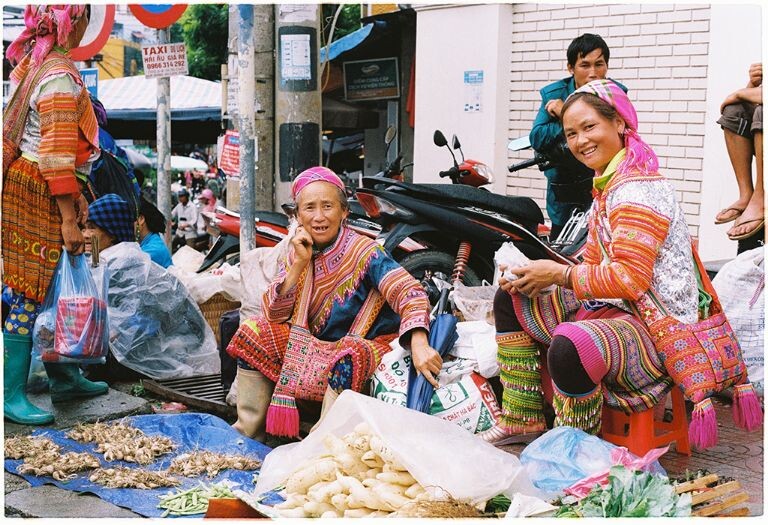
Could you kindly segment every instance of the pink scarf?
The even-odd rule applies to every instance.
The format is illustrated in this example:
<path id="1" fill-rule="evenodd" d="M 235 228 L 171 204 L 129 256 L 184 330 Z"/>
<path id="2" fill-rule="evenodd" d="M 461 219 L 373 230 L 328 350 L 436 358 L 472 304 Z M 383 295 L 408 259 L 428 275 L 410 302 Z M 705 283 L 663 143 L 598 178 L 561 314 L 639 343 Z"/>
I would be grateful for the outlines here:
<path id="1" fill-rule="evenodd" d="M 345 190 L 344 184 L 335 172 L 326 167 L 319 166 L 315 167 L 309 168 L 299 174 L 293 182 L 291 190 L 293 199 L 295 200 L 300 191 L 309 184 L 320 181 L 333 184 L 343 191 Z"/>
<path id="2" fill-rule="evenodd" d="M 56 44 L 65 47 L 77 21 L 86 13 L 86 5 L 59 5 L 27 5 L 24 16 L 25 28 L 22 32 L 7 49 L 6 56 L 12 65 L 16 64 L 32 49 L 31 61 L 33 66 L 39 66 Z"/>

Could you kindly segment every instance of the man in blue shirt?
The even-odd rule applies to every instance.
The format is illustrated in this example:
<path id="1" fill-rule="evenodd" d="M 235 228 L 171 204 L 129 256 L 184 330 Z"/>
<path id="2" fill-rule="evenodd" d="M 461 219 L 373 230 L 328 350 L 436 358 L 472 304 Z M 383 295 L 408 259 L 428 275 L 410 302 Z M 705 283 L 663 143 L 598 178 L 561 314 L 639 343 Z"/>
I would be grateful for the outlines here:
<path id="1" fill-rule="evenodd" d="M 148 254 L 152 261 L 166 269 L 173 264 L 170 252 L 164 241 L 163 237 L 166 227 L 166 221 L 164 215 L 150 202 L 146 199 L 142 197 L 140 204 L 140 209 L 137 221 L 139 235 L 139 239 L 141 250 Z"/>
<path id="2" fill-rule="evenodd" d="M 595 34 L 585 33 L 572 41 L 567 50 L 567 68 L 571 76 L 549 84 L 540 90 L 542 103 L 529 136 L 533 149 L 554 161 L 556 166 L 545 171 L 547 182 L 546 206 L 548 215 L 552 223 L 551 239 L 555 239 L 576 208 L 587 209 L 592 201 L 591 191 L 593 172 L 573 158 L 565 143 L 560 115 L 565 99 L 577 89 L 593 80 L 606 78 L 610 53 L 608 46 L 600 36 Z M 616 83 L 626 92 L 628 88 Z"/>

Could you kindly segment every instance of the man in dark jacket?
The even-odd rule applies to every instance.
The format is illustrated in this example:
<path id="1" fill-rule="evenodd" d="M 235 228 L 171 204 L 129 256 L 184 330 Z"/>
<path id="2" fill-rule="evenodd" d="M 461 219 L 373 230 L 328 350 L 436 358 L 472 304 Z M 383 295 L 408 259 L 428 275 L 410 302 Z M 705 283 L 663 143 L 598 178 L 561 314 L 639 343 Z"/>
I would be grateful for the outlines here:
<path id="1" fill-rule="evenodd" d="M 606 78 L 610 53 L 608 46 L 600 36 L 595 34 L 585 33 L 572 41 L 567 50 L 567 69 L 571 76 L 549 84 L 540 90 L 542 103 L 529 136 L 533 149 L 555 161 L 557 167 L 546 170 L 547 184 L 546 206 L 548 215 L 552 223 L 551 239 L 555 239 L 573 212 L 575 208 L 587 209 L 591 203 L 592 171 L 574 159 L 565 143 L 560 114 L 565 99 L 577 89 L 593 80 Z M 627 88 L 617 83 L 626 92 Z"/>

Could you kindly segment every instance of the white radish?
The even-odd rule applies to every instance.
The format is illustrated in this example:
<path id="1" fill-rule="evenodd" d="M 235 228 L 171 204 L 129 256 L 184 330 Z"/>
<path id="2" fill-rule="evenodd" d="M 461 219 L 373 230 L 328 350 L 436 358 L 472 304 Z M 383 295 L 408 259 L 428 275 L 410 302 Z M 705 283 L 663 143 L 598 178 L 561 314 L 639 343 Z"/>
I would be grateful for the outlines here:
<path id="1" fill-rule="evenodd" d="M 407 472 L 382 472 L 376 476 L 376 478 L 386 483 L 390 483 L 404 486 L 409 487 L 416 482 L 412 475 Z"/>
<path id="2" fill-rule="evenodd" d="M 293 493 L 304 494 L 311 487 L 317 483 L 323 481 L 329 481 L 335 478 L 335 474 L 337 465 L 333 459 L 327 458 L 320 460 L 301 470 L 291 475 L 286 482 L 286 492 L 290 494 Z"/>
<path id="3" fill-rule="evenodd" d="M 301 506 L 296 508 L 286 509 L 280 511 L 280 517 L 297 518 L 304 518 L 308 517 L 303 508 Z"/>
<path id="4" fill-rule="evenodd" d="M 421 494 L 425 492 L 424 486 L 417 482 L 407 488 L 404 494 L 407 497 L 413 499 L 417 497 Z"/>
<path id="5" fill-rule="evenodd" d="M 370 509 L 364 508 L 359 508 L 355 509 L 349 509 L 344 511 L 343 518 L 359 518 L 366 517 L 373 513 L 374 511 Z"/>
<path id="6" fill-rule="evenodd" d="M 338 482 L 342 485 L 344 492 L 350 493 L 354 490 L 358 490 L 364 488 L 363 482 L 352 476 L 345 476 L 339 475 L 337 478 Z"/>
<path id="7" fill-rule="evenodd" d="M 362 422 L 360 423 L 354 427 L 354 431 L 359 434 L 365 434 L 369 435 L 372 434 L 372 430 L 367 422 Z"/>
<path id="8" fill-rule="evenodd" d="M 370 450 L 361 455 L 361 462 L 368 466 L 370 468 L 382 468 L 385 464 L 384 462 L 374 451 Z"/>
<path id="9" fill-rule="evenodd" d="M 333 510 L 329 510 L 320 515 L 320 518 L 339 518 L 343 517 L 343 512 L 341 513 Z"/>
<path id="10" fill-rule="evenodd" d="M 309 501 L 303 505 L 303 509 L 306 514 L 310 517 L 318 517 L 326 512 L 331 511 L 335 512 L 336 508 L 332 505 L 325 502 Z"/>
<path id="11" fill-rule="evenodd" d="M 350 507 L 347 505 L 348 495 L 343 493 L 339 493 L 331 497 L 331 503 L 337 510 L 342 512 Z"/>
<path id="12" fill-rule="evenodd" d="M 397 510 L 407 503 L 412 501 L 404 496 L 404 487 L 388 483 L 380 483 L 371 489 L 378 498 L 385 503 L 391 506 L 393 510 Z"/>
<path id="13" fill-rule="evenodd" d="M 282 509 L 290 509 L 294 508 L 301 507 L 308 501 L 307 497 L 305 495 L 293 494 L 289 494 L 285 501 L 275 505 L 275 508 Z"/>
<path id="14" fill-rule="evenodd" d="M 315 485 L 307 491 L 307 495 L 310 500 L 317 502 L 331 502 L 331 497 L 343 491 L 343 485 L 337 480 L 329 482 L 322 482 Z"/>

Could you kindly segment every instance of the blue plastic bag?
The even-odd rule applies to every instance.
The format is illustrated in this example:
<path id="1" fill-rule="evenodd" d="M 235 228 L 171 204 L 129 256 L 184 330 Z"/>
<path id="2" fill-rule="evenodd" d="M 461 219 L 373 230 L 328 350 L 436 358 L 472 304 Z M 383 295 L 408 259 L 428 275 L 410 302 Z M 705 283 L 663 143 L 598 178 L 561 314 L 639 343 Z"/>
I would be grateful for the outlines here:
<path id="1" fill-rule="evenodd" d="M 560 426 L 550 430 L 532 442 L 521 452 L 520 459 L 535 487 L 549 493 L 560 494 L 567 488 L 580 480 L 614 466 L 612 459 L 612 452 L 617 446 L 581 430 L 567 426 Z M 647 470 L 652 473 L 667 474 L 657 460 Z"/>
<path id="2" fill-rule="evenodd" d="M 33 354 L 44 362 L 105 363 L 108 350 L 108 328 L 106 290 L 99 291 L 93 279 L 84 254 L 74 256 L 64 252 L 61 256 L 33 330 Z"/>

